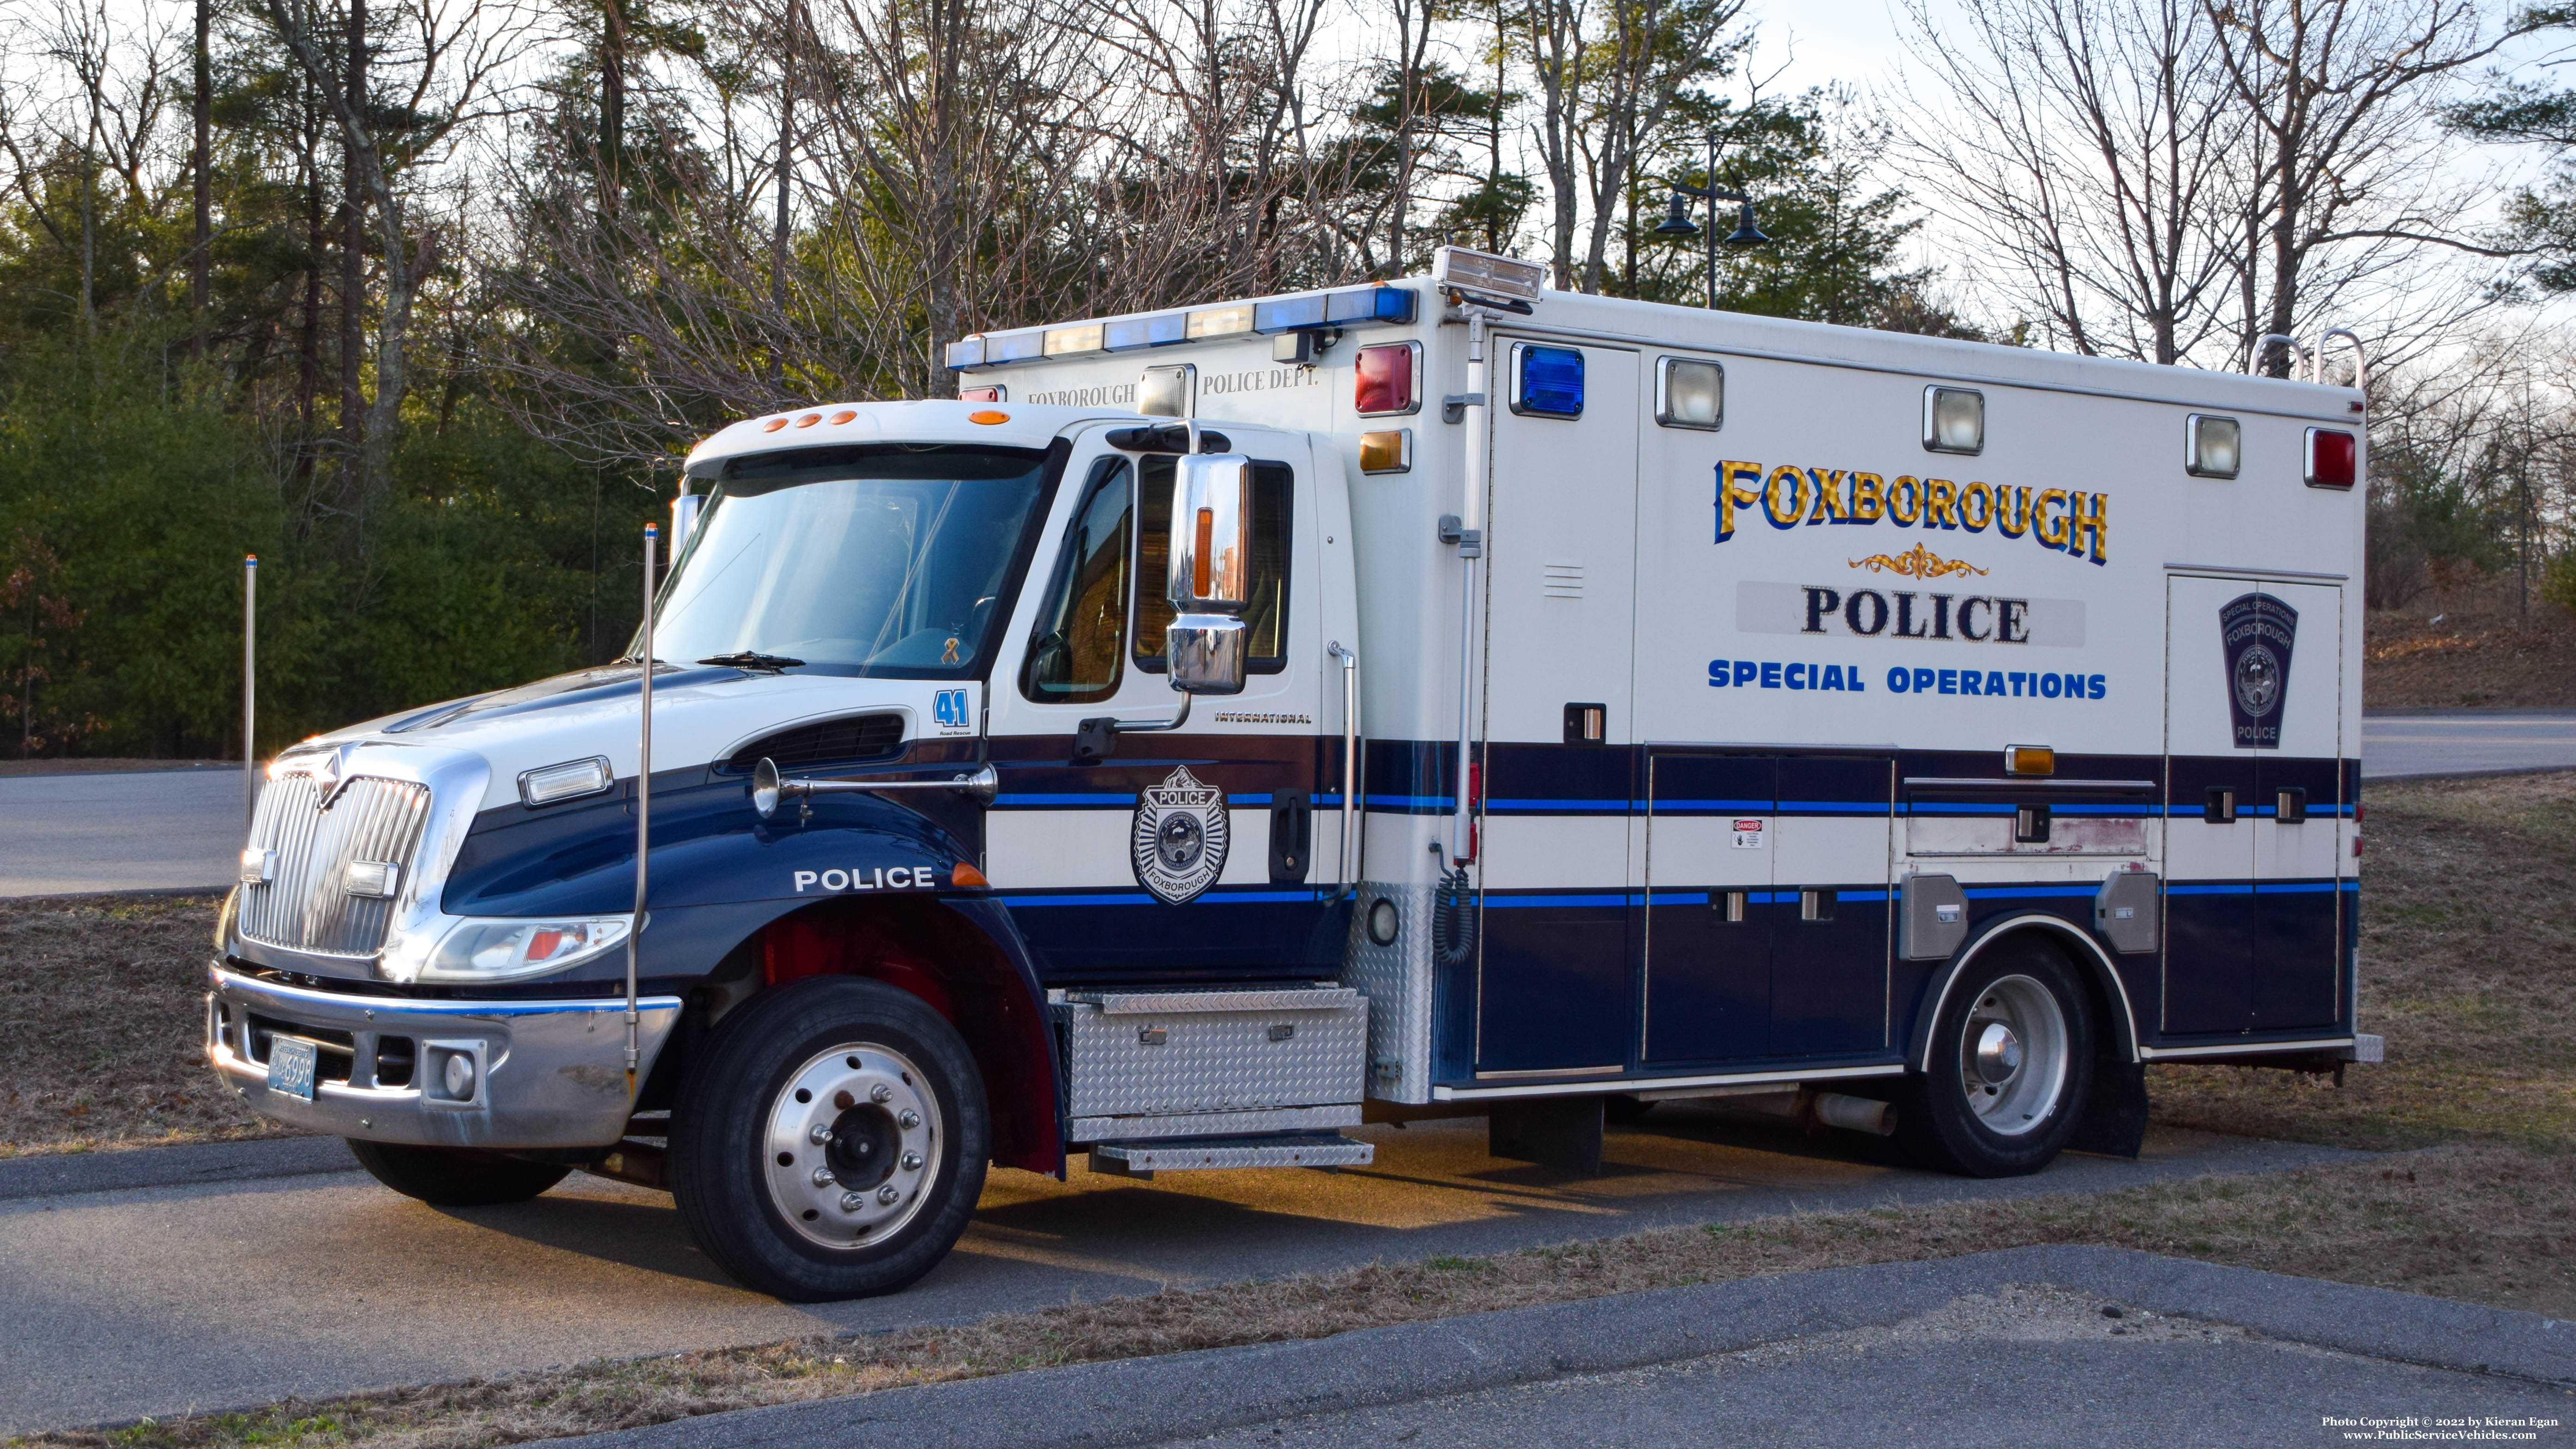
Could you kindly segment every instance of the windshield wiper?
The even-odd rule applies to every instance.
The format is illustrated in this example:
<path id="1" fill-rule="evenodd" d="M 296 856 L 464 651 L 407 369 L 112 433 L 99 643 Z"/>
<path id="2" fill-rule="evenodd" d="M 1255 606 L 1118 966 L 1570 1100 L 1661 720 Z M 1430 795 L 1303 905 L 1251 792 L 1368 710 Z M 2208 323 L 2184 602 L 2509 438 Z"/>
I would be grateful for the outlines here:
<path id="1" fill-rule="evenodd" d="M 752 651 L 740 651 L 700 659 L 696 662 L 701 664 L 780 672 L 787 668 L 805 665 L 806 660 Z"/>

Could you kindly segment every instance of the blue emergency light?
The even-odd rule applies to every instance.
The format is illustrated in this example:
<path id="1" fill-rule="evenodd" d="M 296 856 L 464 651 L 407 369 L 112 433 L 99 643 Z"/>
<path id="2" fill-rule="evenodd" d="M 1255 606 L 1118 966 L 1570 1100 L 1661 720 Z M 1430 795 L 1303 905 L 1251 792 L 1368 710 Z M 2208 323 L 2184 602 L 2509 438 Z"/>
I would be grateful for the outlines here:
<path id="1" fill-rule="evenodd" d="M 1584 402 L 1584 358 L 1579 349 L 1522 344 L 1518 349 L 1518 389 L 1513 408 L 1518 413 L 1566 418 L 1580 417 Z"/>

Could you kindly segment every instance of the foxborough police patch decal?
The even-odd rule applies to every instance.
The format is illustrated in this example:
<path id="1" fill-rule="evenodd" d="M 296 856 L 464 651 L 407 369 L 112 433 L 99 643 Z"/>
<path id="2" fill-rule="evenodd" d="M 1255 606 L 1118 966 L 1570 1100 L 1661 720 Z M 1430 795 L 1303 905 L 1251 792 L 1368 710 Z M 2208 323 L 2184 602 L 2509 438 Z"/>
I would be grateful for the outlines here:
<path id="1" fill-rule="evenodd" d="M 1222 873 L 1229 849 L 1229 818 L 1223 790 L 1198 781 L 1186 767 L 1178 767 L 1159 785 L 1140 792 L 1132 833 L 1131 854 L 1136 878 L 1153 896 L 1167 904 L 1184 904 L 1202 894 Z"/>

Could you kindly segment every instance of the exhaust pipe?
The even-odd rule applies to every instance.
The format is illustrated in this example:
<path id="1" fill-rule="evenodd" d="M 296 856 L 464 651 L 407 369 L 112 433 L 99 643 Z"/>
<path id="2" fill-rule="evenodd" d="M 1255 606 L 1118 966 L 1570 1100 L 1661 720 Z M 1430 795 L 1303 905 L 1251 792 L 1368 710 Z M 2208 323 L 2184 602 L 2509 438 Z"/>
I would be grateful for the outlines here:
<path id="1" fill-rule="evenodd" d="M 1896 1114 L 1891 1105 L 1885 1102 L 1830 1092 L 1813 1093 L 1812 1100 L 1816 1120 L 1828 1126 L 1880 1136 L 1892 1135 L 1896 1127 Z"/>

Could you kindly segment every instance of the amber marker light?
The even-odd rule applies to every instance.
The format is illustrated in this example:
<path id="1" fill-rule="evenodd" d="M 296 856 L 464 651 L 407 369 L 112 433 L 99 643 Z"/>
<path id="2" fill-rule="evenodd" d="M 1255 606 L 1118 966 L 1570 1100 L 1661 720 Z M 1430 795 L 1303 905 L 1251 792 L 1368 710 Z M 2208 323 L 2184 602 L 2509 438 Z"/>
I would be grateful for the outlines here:
<path id="1" fill-rule="evenodd" d="M 952 883 L 956 888 L 971 889 L 989 888 L 989 882 L 980 870 L 968 862 L 960 861 L 954 864 L 952 870 Z"/>
<path id="2" fill-rule="evenodd" d="M 1410 430 L 1388 430 L 1363 433 L 1360 438 L 1359 453 L 1361 470 L 1367 474 L 1382 474 L 1408 471 L 1411 463 Z"/>
<path id="3" fill-rule="evenodd" d="M 776 432 L 787 425 L 788 419 L 782 416 L 770 420 L 762 425 L 762 432 Z"/>
<path id="4" fill-rule="evenodd" d="M 817 413 L 810 413 L 797 419 L 795 426 L 801 429 L 812 426 L 821 421 L 821 415 Z"/>
<path id="5" fill-rule="evenodd" d="M 968 420 L 973 423 L 983 425 L 992 425 L 1004 423 L 1009 420 L 1009 414 L 1000 411 L 985 409 L 970 414 Z"/>
<path id="6" fill-rule="evenodd" d="M 831 424 L 836 426 L 847 424 L 857 416 L 855 410 L 845 409 L 834 413 L 829 420 Z"/>
<path id="7" fill-rule="evenodd" d="M 2053 746 L 2015 745 L 2008 747 L 2006 754 L 2006 766 L 2008 773 L 2015 775 L 2040 776 L 2054 775 L 2055 761 Z"/>

